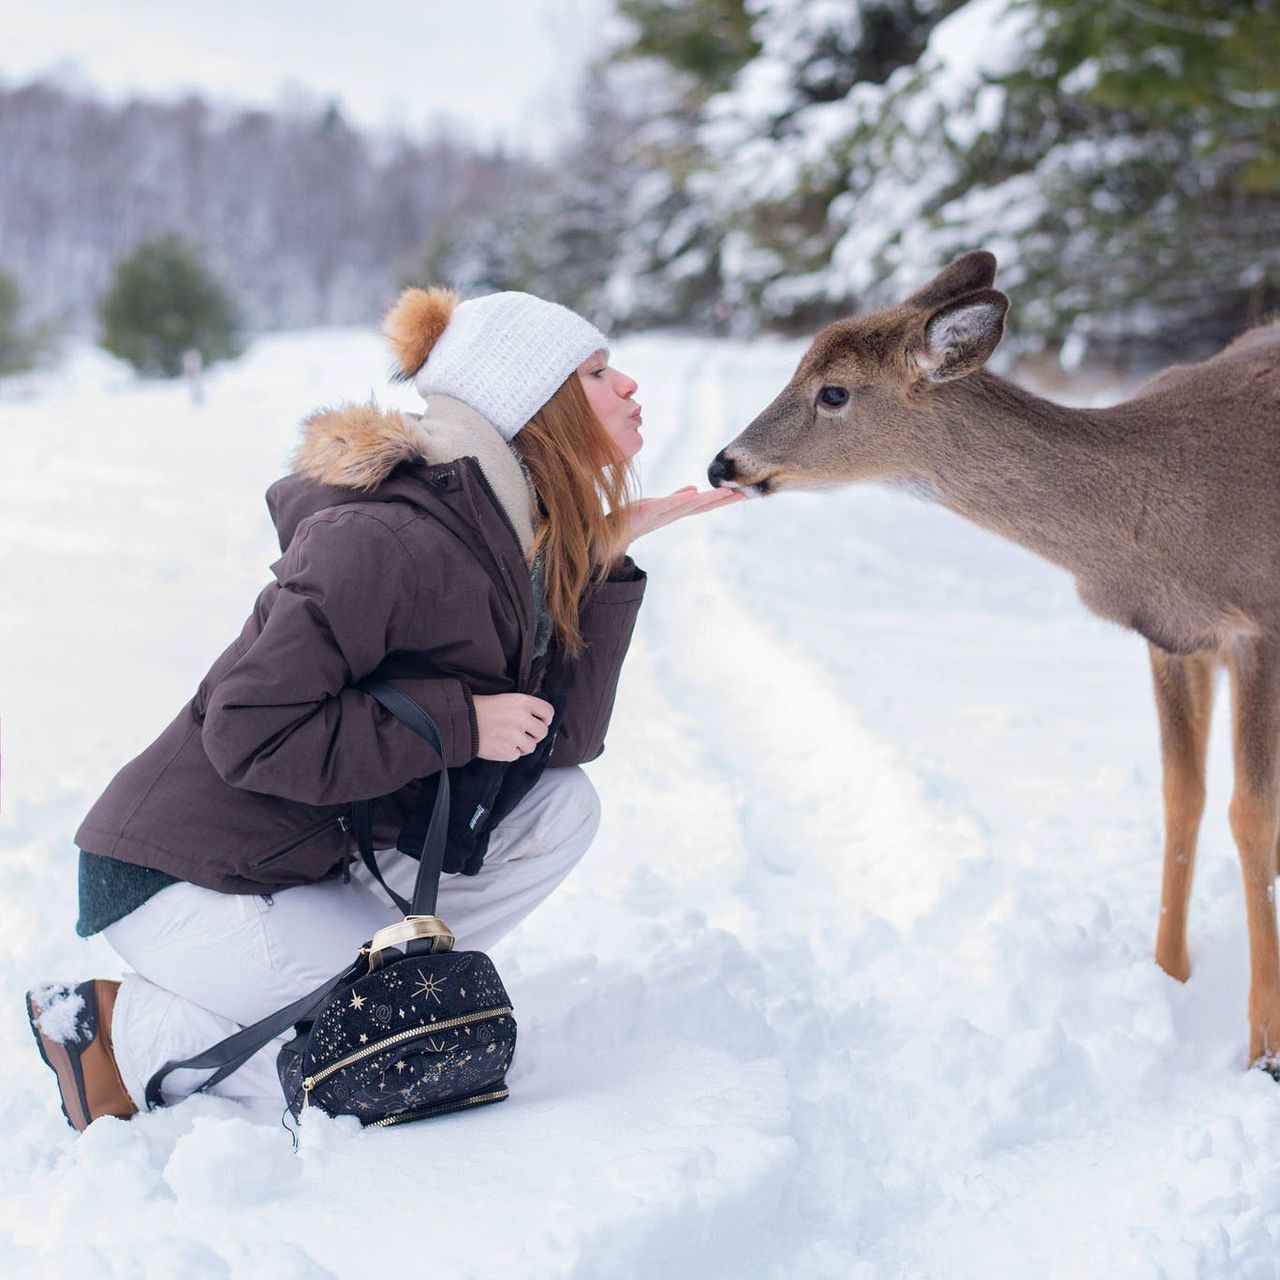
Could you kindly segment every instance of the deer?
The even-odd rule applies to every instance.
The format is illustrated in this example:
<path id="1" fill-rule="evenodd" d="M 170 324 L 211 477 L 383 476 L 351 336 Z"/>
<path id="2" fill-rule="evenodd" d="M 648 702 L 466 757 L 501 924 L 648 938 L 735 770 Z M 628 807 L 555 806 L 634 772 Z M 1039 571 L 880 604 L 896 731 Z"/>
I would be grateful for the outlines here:
<path id="1" fill-rule="evenodd" d="M 1226 668 L 1231 694 L 1234 775 L 1228 818 L 1241 865 L 1250 954 L 1248 1063 L 1280 1079 L 1280 956 L 1274 895 L 1280 835 L 1280 319 L 1251 328 L 1210 359 L 1163 369 L 1123 402 L 1107 408 L 1068 408 L 1040 397 L 984 367 L 1002 339 L 1010 299 L 995 288 L 996 258 L 986 251 L 964 253 L 898 306 L 835 321 L 818 332 L 783 391 L 709 463 L 709 480 L 756 495 L 869 481 L 898 485 L 1027 548 L 1073 575 L 1079 597 L 1089 611 L 1146 639 L 1156 704 L 1162 771 L 1164 849 L 1155 961 L 1181 983 L 1190 978 L 1187 925 L 1196 849 L 1205 803 L 1205 764 L 1217 672 Z"/>

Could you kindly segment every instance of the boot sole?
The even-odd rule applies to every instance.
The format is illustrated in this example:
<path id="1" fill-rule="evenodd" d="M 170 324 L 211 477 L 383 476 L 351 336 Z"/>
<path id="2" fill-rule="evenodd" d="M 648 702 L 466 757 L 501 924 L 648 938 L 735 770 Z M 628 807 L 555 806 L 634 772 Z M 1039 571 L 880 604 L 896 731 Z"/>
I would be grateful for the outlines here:
<path id="1" fill-rule="evenodd" d="M 26 994 L 28 1019 L 42 1059 L 54 1073 L 58 1081 L 61 1109 L 69 1125 L 81 1133 L 90 1123 L 89 1110 L 79 1053 L 65 1043 L 48 1036 L 41 1031 L 37 1020 L 43 1011 L 35 1005 L 32 992 Z M 84 1025 L 88 1025 L 91 1033 L 87 1040 L 91 1041 L 97 1030 L 97 1000 L 90 982 L 75 989 L 84 999 Z M 91 989 L 87 994 L 83 989 L 86 985 Z"/>

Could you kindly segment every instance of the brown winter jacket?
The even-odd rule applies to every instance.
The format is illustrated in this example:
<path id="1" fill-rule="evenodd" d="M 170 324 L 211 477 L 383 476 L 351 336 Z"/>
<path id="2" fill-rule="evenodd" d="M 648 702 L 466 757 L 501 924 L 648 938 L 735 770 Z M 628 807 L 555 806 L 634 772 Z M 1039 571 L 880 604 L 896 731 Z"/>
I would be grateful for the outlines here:
<path id="1" fill-rule="evenodd" d="M 629 561 L 585 600 L 580 614 L 585 651 L 570 661 L 553 641 L 544 659 L 533 659 L 534 609 L 527 556 L 532 534 L 529 487 L 511 451 L 487 421 L 459 401 L 434 396 L 423 418 L 360 406 L 321 412 L 306 420 L 293 474 L 275 483 L 266 495 L 283 552 L 239 637 L 214 663 L 192 700 L 149 748 L 118 772 L 75 835 L 81 849 L 163 871 L 222 892 L 261 892 L 336 875 L 356 852 L 345 817 L 351 800 L 376 797 L 373 831 L 378 848 L 393 844 L 426 776 L 438 771 L 441 761 L 424 741 L 351 685 L 373 672 L 392 680 L 429 710 L 441 728 L 449 768 L 470 762 L 479 750 L 472 694 L 560 693 L 566 703 L 550 766 L 579 764 L 600 754 L 622 665 L 645 588 L 644 575 Z"/>

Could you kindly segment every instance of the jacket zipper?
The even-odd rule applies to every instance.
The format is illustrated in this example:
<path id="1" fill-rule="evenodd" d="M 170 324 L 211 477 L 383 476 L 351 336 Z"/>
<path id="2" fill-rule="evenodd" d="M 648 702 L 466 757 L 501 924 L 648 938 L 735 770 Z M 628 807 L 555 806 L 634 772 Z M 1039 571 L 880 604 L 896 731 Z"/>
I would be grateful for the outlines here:
<path id="1" fill-rule="evenodd" d="M 495 510 L 511 535 L 512 541 L 523 557 L 523 550 L 521 546 L 520 539 L 515 527 L 477 459 L 476 475 L 482 488 L 491 501 Z M 501 563 L 505 562 L 505 557 L 498 555 L 494 557 Z"/>
<path id="2" fill-rule="evenodd" d="M 371 1122 L 370 1127 L 383 1127 L 410 1121 L 493 1101 L 504 1099 L 509 1096 L 509 1090 L 505 1088 L 481 1094 L 473 1095 L 467 1098 L 426 1106 Z"/>
<path id="3" fill-rule="evenodd" d="M 351 876 L 351 868 L 355 855 L 348 850 L 343 859 L 341 877 L 341 883 L 349 883 Z M 350 829 L 345 815 L 339 815 L 336 820 L 339 829 L 346 835 Z"/>
<path id="4" fill-rule="evenodd" d="M 307 1107 L 310 1091 L 328 1076 L 350 1064 L 377 1053 L 387 1048 L 417 1037 L 432 1037 L 439 1033 L 467 1024 L 512 1014 L 511 1006 L 500 1006 L 492 1009 L 476 1011 L 470 1014 L 413 1028 L 383 1039 L 361 1049 L 303 1079 L 304 1094 L 302 1108 Z"/>

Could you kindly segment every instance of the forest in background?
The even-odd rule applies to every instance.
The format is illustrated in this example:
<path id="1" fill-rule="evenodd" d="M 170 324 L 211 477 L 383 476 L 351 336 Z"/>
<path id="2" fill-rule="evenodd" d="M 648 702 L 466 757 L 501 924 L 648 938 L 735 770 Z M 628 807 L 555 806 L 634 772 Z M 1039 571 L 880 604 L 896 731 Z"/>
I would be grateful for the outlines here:
<path id="1" fill-rule="evenodd" d="M 958 251 L 987 246 L 1001 259 L 1001 285 L 1014 294 L 1010 344 L 1017 350 L 1143 364 L 1209 352 L 1280 305 L 1280 8 L 1268 0 L 791 0 L 616 0 L 615 38 L 585 74 L 574 126 L 550 161 L 475 148 L 460 132 L 413 142 L 357 132 L 335 106 L 290 112 L 216 110 L 200 100 L 108 106 L 41 84 L 0 90 L 0 269 L 14 276 L 30 311 L 86 328 L 115 263 L 143 238 L 174 231 L 196 244 L 257 329 L 371 321 L 404 282 L 451 282 L 469 293 L 519 287 L 558 298 L 612 329 L 673 325 L 715 332 L 810 331 L 833 317 L 898 299 Z"/>
<path id="2" fill-rule="evenodd" d="M 116 106 L 47 83 L 0 88 L 0 270 L 13 276 L 32 310 L 77 329 L 89 328 L 116 265 L 140 243 L 173 233 L 195 246 L 255 329 L 366 322 L 386 308 L 400 280 L 419 277 L 434 234 L 507 201 L 528 178 L 530 162 L 497 150 L 481 150 L 444 126 L 424 140 L 375 136 L 352 127 L 336 105 L 307 103 L 279 111 L 220 109 L 193 95 L 177 102 L 135 100 Z"/>

